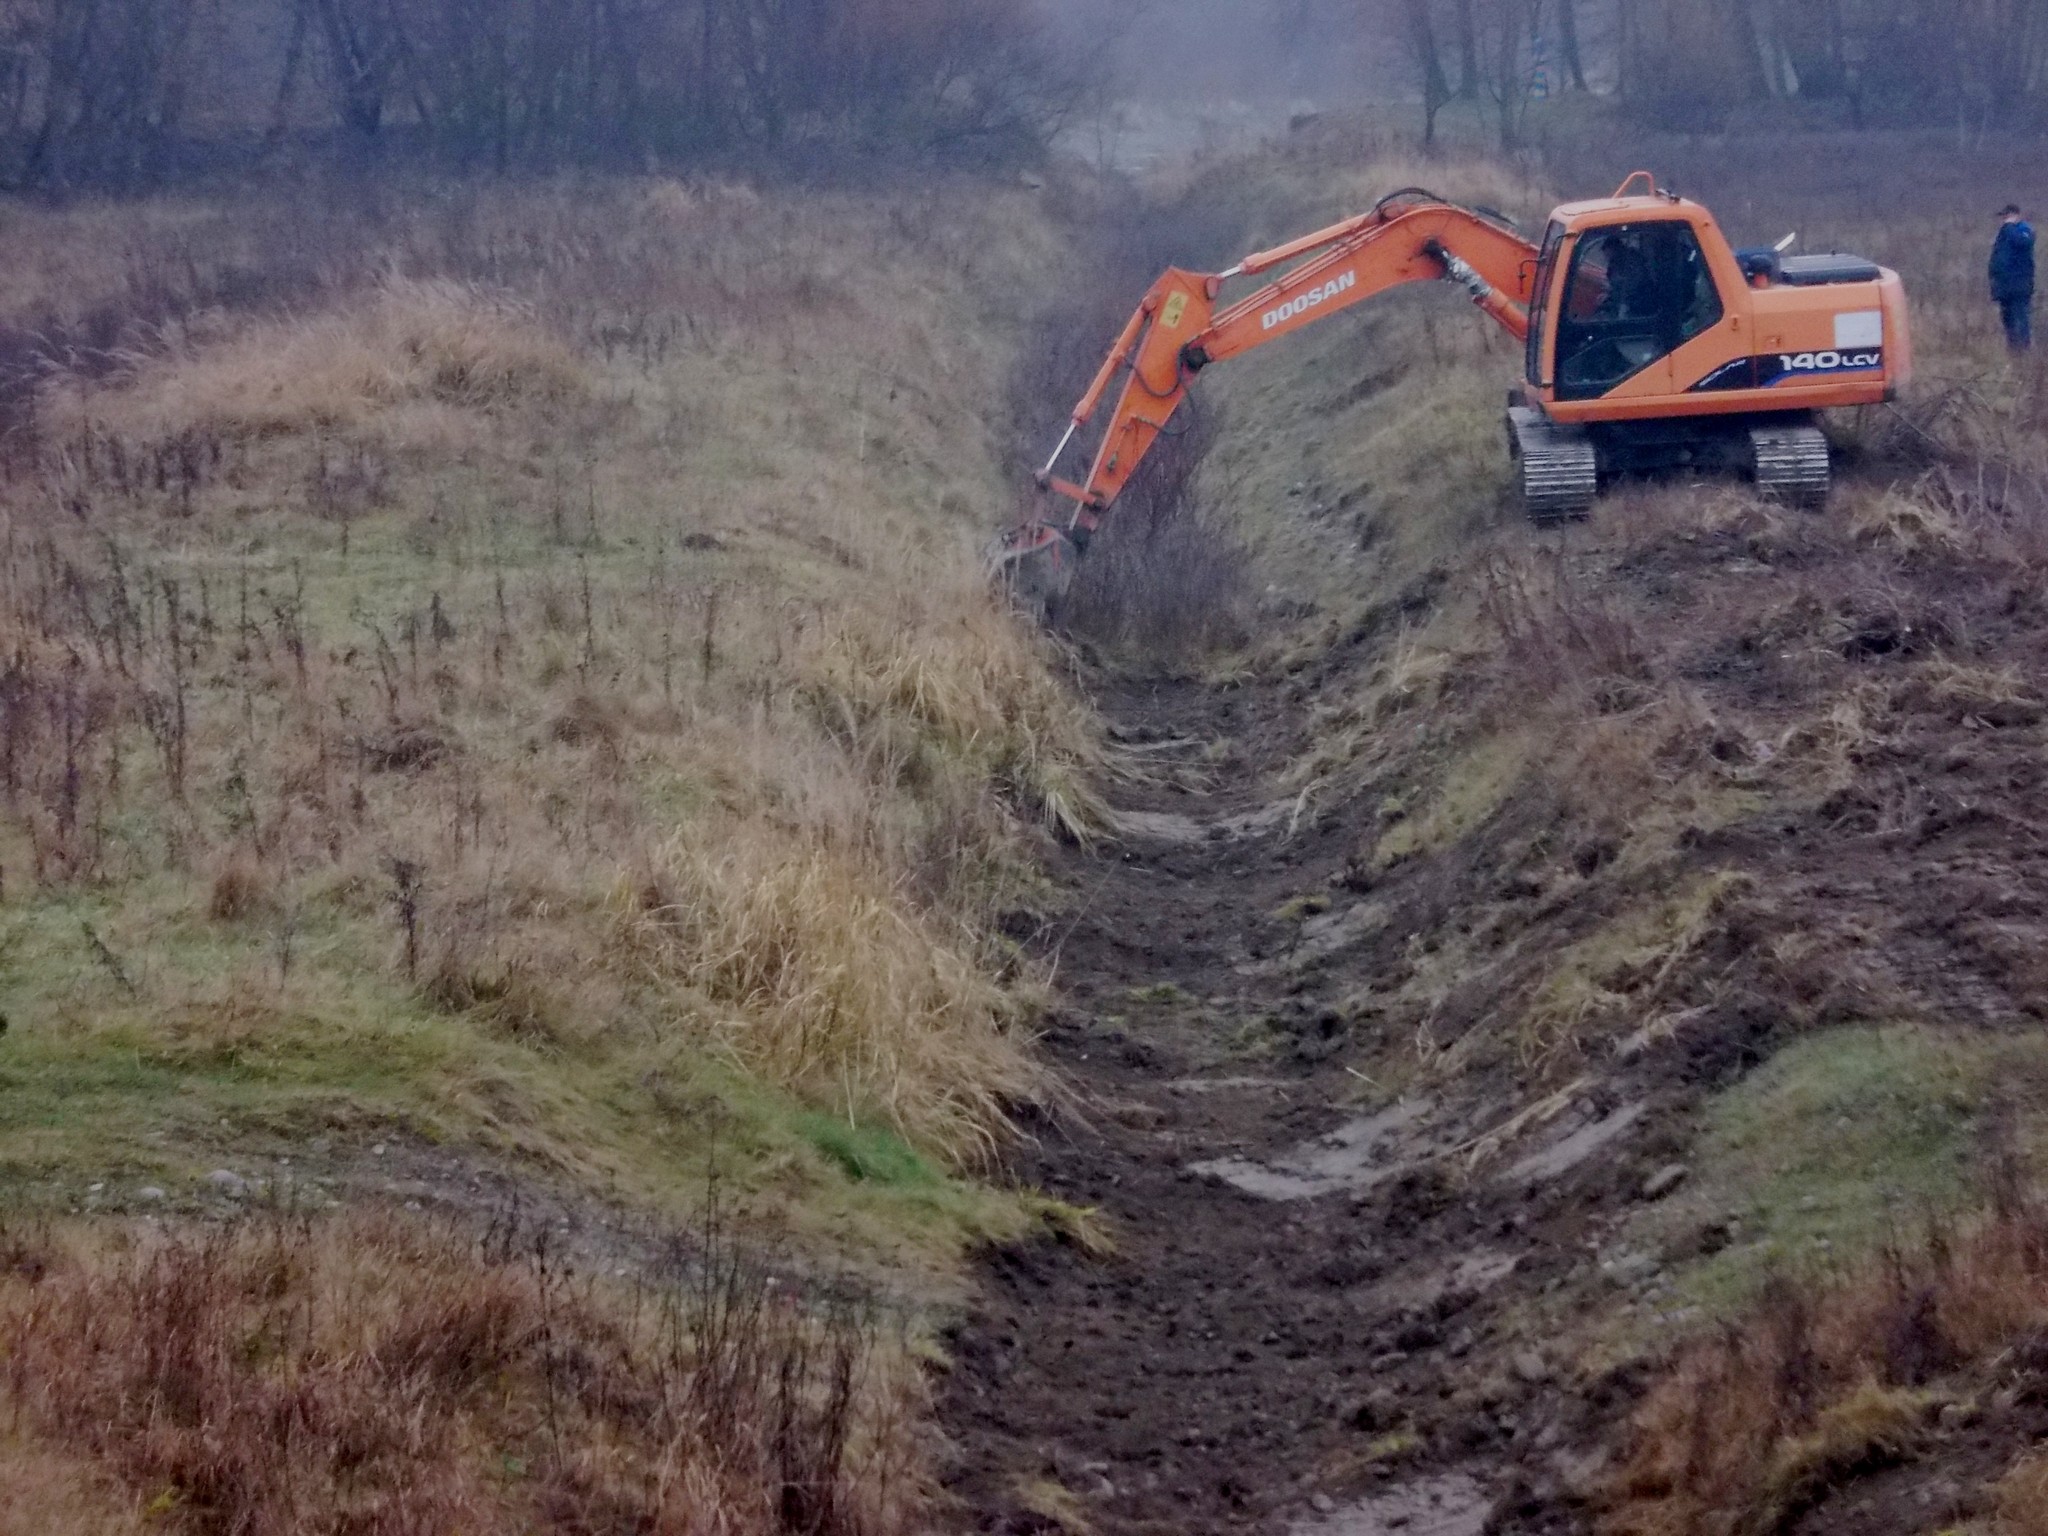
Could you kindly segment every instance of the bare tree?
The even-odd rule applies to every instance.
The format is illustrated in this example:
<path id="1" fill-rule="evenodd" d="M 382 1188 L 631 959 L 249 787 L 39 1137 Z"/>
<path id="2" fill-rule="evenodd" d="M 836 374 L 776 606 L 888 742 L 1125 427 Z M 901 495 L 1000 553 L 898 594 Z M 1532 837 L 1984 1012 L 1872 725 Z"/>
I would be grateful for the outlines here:
<path id="1" fill-rule="evenodd" d="M 1425 145 L 1436 143 L 1437 120 L 1441 111 L 1453 98 L 1452 84 L 1444 65 L 1442 43 L 1435 0 L 1400 0 L 1395 20 L 1403 43 L 1421 88 Z"/>
<path id="2" fill-rule="evenodd" d="M 1522 144 L 1536 81 L 1534 46 L 1541 27 L 1543 0 L 1468 0 L 1474 24 L 1482 90 L 1494 106 L 1498 139 L 1502 149 L 1516 149 Z"/>
<path id="3" fill-rule="evenodd" d="M 397 0 L 299 0 L 301 10 L 321 44 L 323 73 L 337 117 L 349 131 L 364 141 L 375 141 L 385 128 L 388 106 L 407 47 Z"/>
<path id="4" fill-rule="evenodd" d="M 1557 0 L 1560 49 L 1570 84 L 1574 89 L 1584 92 L 1589 88 L 1585 68 L 1578 21 L 1578 0 Z"/>

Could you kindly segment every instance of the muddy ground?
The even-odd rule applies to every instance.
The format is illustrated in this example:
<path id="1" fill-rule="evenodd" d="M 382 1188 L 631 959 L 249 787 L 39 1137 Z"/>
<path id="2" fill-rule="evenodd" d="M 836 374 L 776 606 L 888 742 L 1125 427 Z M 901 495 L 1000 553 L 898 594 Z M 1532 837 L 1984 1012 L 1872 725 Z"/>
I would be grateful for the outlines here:
<path id="1" fill-rule="evenodd" d="M 1077 1111 L 1044 1122 L 1015 1175 L 1105 1217 L 1114 1254 L 1046 1243 L 994 1252 L 984 1264 L 984 1307 L 954 1335 L 947 1419 L 966 1451 L 956 1487 L 991 1532 L 1056 1532 L 1062 1496 L 1074 1499 L 1067 1529 L 1180 1532 L 1271 1529 L 1290 1520 L 1331 1536 L 1388 1529 L 1476 1535 L 1499 1503 L 1501 1470 L 1562 1446 L 1581 1409 L 1553 1392 L 1539 1340 L 1502 1360 L 1500 1282 L 1541 1285 L 1580 1262 L 1602 1168 L 1588 1169 L 1569 1148 L 1522 1180 L 1458 1194 L 1435 1167 L 1472 1124 L 1471 1110 L 1408 1100 L 1374 1114 L 1352 1106 L 1379 1096 L 1336 1065 L 1345 968 L 1315 962 L 1342 942 L 1341 918 L 1297 927 L 1275 914 L 1342 877 L 1354 840 L 1341 817 L 1301 822 L 1267 777 L 1300 747 L 1298 713 L 1276 692 L 1173 685 L 1117 687 L 1100 702 L 1159 783 L 1124 790 L 1122 846 L 1104 853 L 1070 852 L 1063 874 L 1077 906 L 1056 942 L 1064 1004 L 1046 1043 L 1084 1097 Z M 1173 780 L 1216 742 L 1233 743 L 1235 760 L 1207 792 Z"/>
<path id="2" fill-rule="evenodd" d="M 1076 1105 L 1042 1119 L 1012 1165 L 1015 1178 L 1102 1215 L 1114 1252 L 1043 1240 L 986 1255 L 979 1308 L 953 1332 L 943 1414 L 959 1453 L 952 1482 L 973 1529 L 1011 1533 L 1296 1531 L 1302 1536 L 1455 1535 L 1590 1530 L 1605 1458 L 1661 1347 L 1702 1322 L 1672 1294 L 1668 1272 L 1731 1241 L 1715 1220 L 1646 1251 L 1625 1244 L 1626 1224 L 1681 1186 L 1703 1097 L 1738 1080 L 1798 1032 L 1861 1019 L 1917 1016 L 1945 1029 L 1998 1031 L 2040 1015 L 2048 937 L 2048 740 L 2030 683 L 2000 699 L 1936 686 L 1958 663 L 2040 672 L 2047 630 L 2038 599 L 1982 563 L 1896 560 L 1817 522 L 1768 544 L 1738 530 L 1582 545 L 1576 558 L 1643 624 L 1649 688 L 1677 678 L 1701 701 L 1703 757 L 1726 760 L 1755 797 L 1750 812 L 1682 829 L 1667 859 L 1625 874 L 1565 796 L 1523 794 L 1452 849 L 1361 881 L 1359 855 L 1379 834 L 1373 793 L 1299 800 L 1279 780 L 1308 744 L 1308 706 L 1356 662 L 1334 651 L 1303 674 L 1227 688 L 1100 679 L 1098 702 L 1139 771 L 1118 787 L 1121 840 L 1061 856 L 1070 911 L 1039 943 L 1057 962 L 1062 1001 L 1046 1045 L 1077 1090 Z M 1603 1049 L 1574 1082 L 1481 1050 L 1460 1070 L 1377 1082 L 1357 1064 L 1399 1060 L 1405 1034 L 1428 1028 L 1438 1050 L 1511 1015 L 1547 956 L 1627 907 L 1724 871 L 1744 876 L 1704 937 L 1642 988 L 1660 1032 Z M 1893 1532 L 1968 1513 L 1976 1477 L 2034 1433 L 2023 1403 L 1914 1466 L 1827 1490 L 1794 1528 L 1814 1533 Z M 1426 1017 L 1358 1002 L 1413 968 L 1418 948 L 1470 941 L 1474 968 Z M 1869 706 L 1828 783 L 1771 752 L 1850 696 Z"/>

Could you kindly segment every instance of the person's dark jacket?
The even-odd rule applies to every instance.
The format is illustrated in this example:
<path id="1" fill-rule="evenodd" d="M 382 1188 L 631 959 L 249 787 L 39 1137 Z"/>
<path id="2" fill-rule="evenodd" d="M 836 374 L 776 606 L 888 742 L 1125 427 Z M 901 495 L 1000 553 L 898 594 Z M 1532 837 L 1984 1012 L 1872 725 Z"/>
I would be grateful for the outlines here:
<path id="1" fill-rule="evenodd" d="M 1991 255 L 1989 273 L 1993 298 L 2000 303 L 2033 298 L 2036 278 L 2035 233 L 2031 225 L 2022 220 L 2001 225 Z"/>

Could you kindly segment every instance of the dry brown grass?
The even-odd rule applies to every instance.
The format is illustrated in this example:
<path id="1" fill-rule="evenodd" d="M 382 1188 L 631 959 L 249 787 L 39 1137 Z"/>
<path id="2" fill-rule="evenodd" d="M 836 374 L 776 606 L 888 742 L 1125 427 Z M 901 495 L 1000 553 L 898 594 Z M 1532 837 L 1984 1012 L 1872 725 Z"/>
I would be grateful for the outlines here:
<path id="1" fill-rule="evenodd" d="M 106 286 L 101 350 L 50 351 L 14 438 L 0 551 L 0 887 L 19 902 L 13 939 L 41 958 L 14 975 L 15 1035 L 58 1098 L 117 1036 L 174 1075 L 212 1058 L 264 1063 L 221 1111 L 265 1119 L 264 1092 L 316 1090 L 336 1121 L 380 1059 L 412 1063 L 374 1115 L 419 1115 L 435 1134 L 510 1144 L 591 1180 L 667 1191 L 712 1135 L 739 1134 L 799 1192 L 821 1172 L 792 1125 L 810 1110 L 905 1138 L 944 1161 L 979 1158 L 1039 1080 L 1027 1047 L 1032 981 L 996 932 L 1001 913 L 1034 900 L 1036 840 L 1094 827 L 1095 725 L 1057 675 L 1058 654 L 982 590 L 976 552 L 1005 488 L 986 419 L 1010 362 L 1020 275 L 1051 243 L 1026 194 L 770 195 L 728 185 L 625 181 L 426 196 L 369 210 L 137 208 L 125 261 L 80 264 Z M 64 1125 L 81 1161 L 155 1157 L 137 1114 Z M 104 230 L 81 210 L 25 216 L 22 239 L 47 256 Z M 736 1101 L 732 1117 L 678 1112 L 707 1095 Z M 65 907 L 92 892 L 91 942 Z"/>
<path id="2" fill-rule="evenodd" d="M 878 1536 L 914 1529 L 929 1491 L 915 1421 L 918 1379 L 860 1302 L 807 1296 L 747 1261 L 717 1234 L 682 1245 L 662 1278 L 635 1286 L 594 1280 L 565 1265 L 540 1236 L 504 1228 L 482 1242 L 395 1219 L 367 1216 L 316 1224 L 284 1219 L 213 1232 L 105 1232 L 21 1243 L 0 1289 L 0 1394 L 10 1425 L 0 1465 L 37 1479 L 5 1518 L 37 1517 L 50 1532 L 148 1527 L 194 1533 L 640 1530 L 688 1536 Z"/>
<path id="3" fill-rule="evenodd" d="M 1998 1484 L 1996 1492 L 1996 1522 L 1993 1528 L 2001 1536 L 2039 1536 L 2048 1531 L 2048 1454 L 2036 1452 L 2021 1459 Z"/>
<path id="4" fill-rule="evenodd" d="M 204 316 L 166 340 L 164 350 L 132 358 L 131 381 L 112 390 L 52 387 L 47 428 L 65 439 L 96 429 L 145 448 L 195 434 L 257 437 L 331 430 L 365 430 L 391 407 L 422 401 L 478 410 L 516 402 L 556 404 L 587 394 L 591 371 L 562 341 L 550 335 L 530 306 L 469 283 L 389 279 L 336 313 L 259 322 Z"/>
<path id="5" fill-rule="evenodd" d="M 1656 1388 L 1635 1417 L 1625 1464 L 1614 1481 L 1604 1528 L 1621 1536 L 1756 1536 L 1779 1529 L 1837 1480 L 1897 1460 L 1923 1442 L 1946 1383 L 1965 1382 L 2003 1352 L 2036 1336 L 2048 1319 L 2048 1209 L 2008 1193 L 1994 1215 L 1964 1230 L 1938 1233 L 1911 1251 L 1892 1250 L 1875 1273 L 1814 1290 L 1779 1281 L 1750 1314 L 1688 1351 Z"/>
<path id="6" fill-rule="evenodd" d="M 908 908 L 897 893 L 878 885 L 856 849 L 818 848 L 753 829 L 737 829 L 723 839 L 676 841 L 656 853 L 627 920 L 631 944 L 653 978 L 679 990 L 677 1008 L 692 1011 L 692 993 L 714 1005 L 714 1027 L 737 1061 L 853 1119 L 880 1117 L 962 1162 L 988 1147 L 1011 1102 L 1031 1096 L 1042 1083 L 1019 1018 L 1020 1003 L 991 972 L 972 927 Z"/>
<path id="7" fill-rule="evenodd" d="M 0 1509 L 0 1536 L 125 1536 L 149 1529 L 140 1502 L 78 1450 L 57 1447 L 25 1438 L 17 1425 L 0 1432 L 0 1484 L 9 1490 L 9 1498 Z"/>

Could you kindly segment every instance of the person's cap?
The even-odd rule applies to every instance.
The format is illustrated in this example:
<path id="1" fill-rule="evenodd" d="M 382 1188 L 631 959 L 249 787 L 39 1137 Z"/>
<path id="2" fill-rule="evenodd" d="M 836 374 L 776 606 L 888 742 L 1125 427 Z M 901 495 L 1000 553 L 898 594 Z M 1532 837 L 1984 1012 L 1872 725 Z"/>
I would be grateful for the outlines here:
<path id="1" fill-rule="evenodd" d="M 1999 217 L 2005 217 L 2016 216 L 2022 214 L 2022 209 L 2016 204 L 2008 204 L 1999 211 Z"/>

